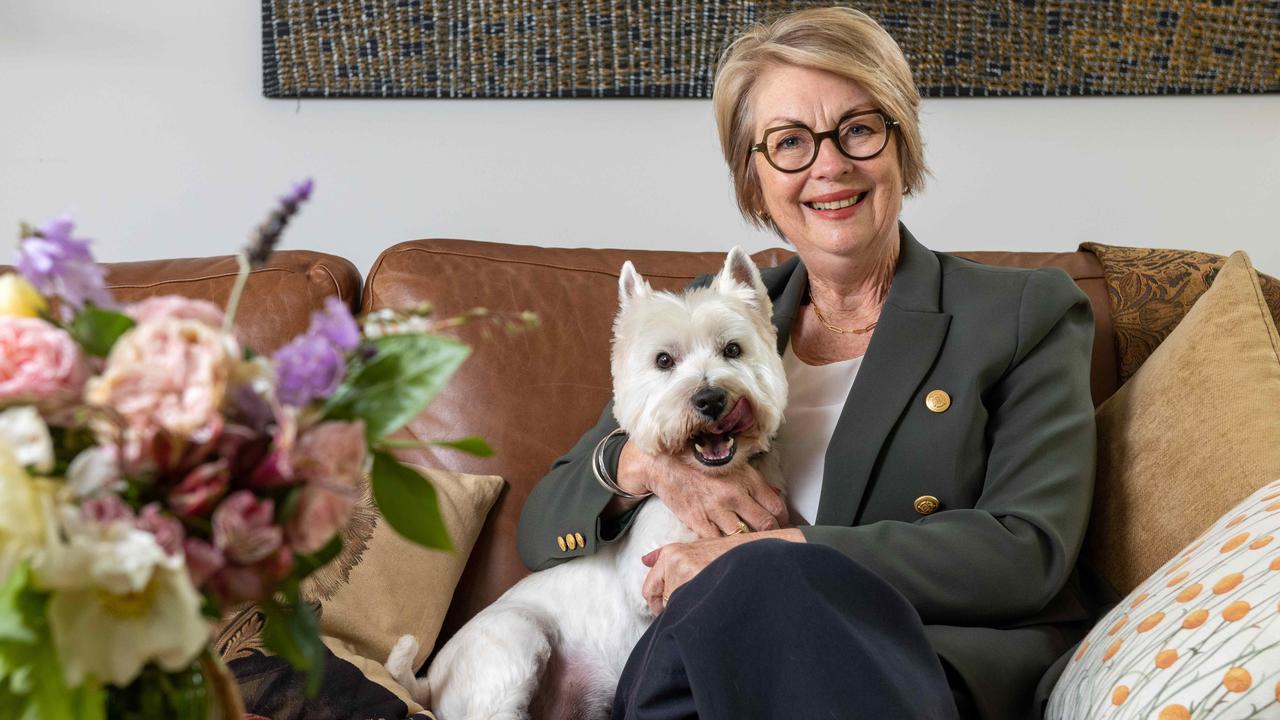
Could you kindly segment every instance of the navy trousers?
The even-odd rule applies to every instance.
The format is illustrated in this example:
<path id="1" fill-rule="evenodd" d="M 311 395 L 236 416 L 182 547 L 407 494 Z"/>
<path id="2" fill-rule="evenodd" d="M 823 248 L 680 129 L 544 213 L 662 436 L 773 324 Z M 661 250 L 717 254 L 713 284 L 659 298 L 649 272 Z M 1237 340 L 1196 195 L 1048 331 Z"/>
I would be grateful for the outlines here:
<path id="1" fill-rule="evenodd" d="M 928 642 L 917 612 L 900 593 L 862 566 L 826 546 L 763 539 L 743 545 L 723 555 L 670 597 L 667 609 L 653 622 L 628 659 L 614 701 L 612 720 L 746 720 L 754 718 L 832 718 L 842 720 L 955 720 L 960 716 L 941 662 Z"/>

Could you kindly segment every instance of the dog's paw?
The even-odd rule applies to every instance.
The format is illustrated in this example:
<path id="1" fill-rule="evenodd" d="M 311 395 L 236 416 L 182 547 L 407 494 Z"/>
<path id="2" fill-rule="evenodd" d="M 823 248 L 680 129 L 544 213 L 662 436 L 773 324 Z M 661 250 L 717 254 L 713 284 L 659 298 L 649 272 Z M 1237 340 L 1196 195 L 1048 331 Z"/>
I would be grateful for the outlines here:
<path id="1" fill-rule="evenodd" d="M 386 661 L 385 666 L 395 681 L 406 689 L 413 690 L 417 684 L 415 676 L 414 660 L 418 653 L 420 646 L 414 635 L 403 635 L 396 643 L 390 652 Z"/>

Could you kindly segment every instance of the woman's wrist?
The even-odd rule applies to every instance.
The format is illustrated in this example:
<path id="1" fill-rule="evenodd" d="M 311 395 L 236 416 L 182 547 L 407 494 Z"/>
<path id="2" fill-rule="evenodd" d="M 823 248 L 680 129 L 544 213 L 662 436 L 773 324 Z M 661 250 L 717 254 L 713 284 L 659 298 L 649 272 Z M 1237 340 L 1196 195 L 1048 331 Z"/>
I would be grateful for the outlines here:
<path id="1" fill-rule="evenodd" d="M 651 459 L 628 440 L 622 447 L 617 465 L 616 478 L 617 485 L 623 490 L 634 495 L 648 496 L 654 492 L 652 484 Z"/>
<path id="2" fill-rule="evenodd" d="M 645 470 L 647 457 L 631 443 L 626 441 L 621 450 L 617 466 L 615 485 L 633 497 L 627 497 L 615 494 L 603 513 L 607 517 L 616 517 L 636 507 L 653 492 L 648 480 L 649 474 Z"/>
<path id="3" fill-rule="evenodd" d="M 643 462 L 645 456 L 623 437 L 623 446 L 618 452 L 617 470 L 611 473 L 605 458 L 607 454 L 605 449 L 609 436 L 602 440 L 592 458 L 593 471 L 599 484 L 613 493 L 613 497 L 601 513 L 602 519 L 613 519 L 635 508 L 652 493 L 645 481 L 646 472 L 635 472 L 637 464 Z"/>

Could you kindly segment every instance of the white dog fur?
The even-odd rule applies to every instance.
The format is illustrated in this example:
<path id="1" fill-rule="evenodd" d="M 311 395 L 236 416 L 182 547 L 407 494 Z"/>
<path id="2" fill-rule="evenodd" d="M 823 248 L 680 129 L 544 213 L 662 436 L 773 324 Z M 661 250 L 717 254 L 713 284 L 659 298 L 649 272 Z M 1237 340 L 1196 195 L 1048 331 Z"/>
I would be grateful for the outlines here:
<path id="1" fill-rule="evenodd" d="M 654 617 L 640 592 L 648 569 L 640 558 L 660 546 L 696 537 L 656 497 L 644 503 L 628 533 L 618 542 L 598 544 L 597 552 L 527 576 L 461 628 L 436 656 L 425 678 L 414 678 L 412 661 L 419 647 L 413 636 L 403 636 L 388 658 L 387 667 L 421 704 L 431 707 L 440 720 L 515 720 L 529 717 L 529 707 L 549 662 L 557 663 L 562 682 L 557 691 L 575 696 L 559 702 L 578 718 L 607 718 L 620 674 L 633 647 Z M 723 473 L 768 451 L 786 405 L 786 378 L 776 347 L 771 303 L 756 267 L 742 250 L 734 247 L 711 285 L 681 293 L 655 292 L 627 261 L 619 278 L 619 310 L 615 319 L 611 367 L 614 383 L 614 416 L 638 448 L 650 454 L 667 453 L 711 473 Z M 756 420 L 751 427 L 736 426 L 729 463 L 711 468 L 695 459 L 694 436 L 724 427 L 693 408 L 692 396 L 707 387 L 723 389 L 728 395 L 721 418 L 727 418 L 744 397 Z M 674 365 L 663 370 L 655 360 L 660 353 L 668 353 Z M 776 462 L 761 468 L 778 485 Z"/>

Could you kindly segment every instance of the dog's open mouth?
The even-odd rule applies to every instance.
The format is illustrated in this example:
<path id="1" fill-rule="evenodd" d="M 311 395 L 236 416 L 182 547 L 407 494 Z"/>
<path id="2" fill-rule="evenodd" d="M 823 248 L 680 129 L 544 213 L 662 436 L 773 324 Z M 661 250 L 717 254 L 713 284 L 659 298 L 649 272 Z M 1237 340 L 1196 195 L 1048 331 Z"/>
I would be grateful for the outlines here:
<path id="1" fill-rule="evenodd" d="M 717 421 L 709 425 L 691 438 L 692 451 L 696 460 L 705 466 L 716 467 L 725 465 L 733 459 L 737 451 L 736 438 L 755 424 L 754 413 L 750 402 L 745 397 L 739 399 L 732 409 Z"/>

